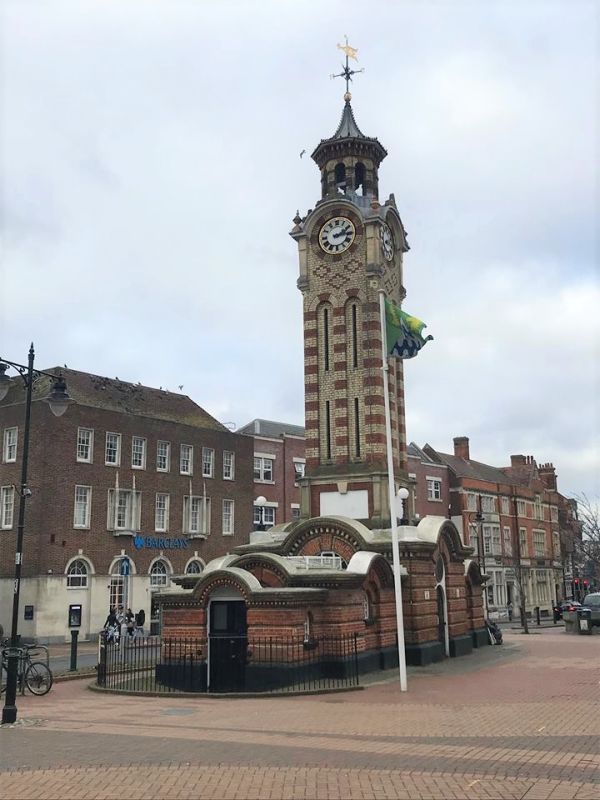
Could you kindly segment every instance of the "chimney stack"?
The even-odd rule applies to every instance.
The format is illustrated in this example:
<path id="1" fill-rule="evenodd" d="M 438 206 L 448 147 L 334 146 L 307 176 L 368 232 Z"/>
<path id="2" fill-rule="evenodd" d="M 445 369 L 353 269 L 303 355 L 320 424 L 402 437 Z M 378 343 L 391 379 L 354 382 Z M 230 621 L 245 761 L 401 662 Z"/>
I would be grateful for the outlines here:
<path id="1" fill-rule="evenodd" d="M 515 467 L 519 466 L 526 465 L 526 456 L 522 455 L 511 455 L 511 467 Z"/>
<path id="2" fill-rule="evenodd" d="M 462 458 L 466 460 L 470 460 L 469 443 L 469 438 L 465 436 L 462 436 L 453 438 L 454 448 L 454 456 Z"/>
<path id="3" fill-rule="evenodd" d="M 557 491 L 557 479 L 555 471 L 555 468 L 552 463 L 547 463 L 539 466 L 538 469 L 539 475 L 546 488 L 552 491 Z"/>

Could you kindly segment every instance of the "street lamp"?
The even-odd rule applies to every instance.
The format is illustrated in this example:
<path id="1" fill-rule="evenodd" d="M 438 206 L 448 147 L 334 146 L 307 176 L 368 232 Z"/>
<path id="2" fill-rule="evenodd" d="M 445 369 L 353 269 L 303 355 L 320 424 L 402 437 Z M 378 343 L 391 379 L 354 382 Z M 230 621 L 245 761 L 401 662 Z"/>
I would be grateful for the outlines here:
<path id="1" fill-rule="evenodd" d="M 400 524 L 404 525 L 408 524 L 408 520 L 405 513 L 405 503 L 409 496 L 409 490 L 405 487 L 401 487 L 398 492 L 397 495 L 399 502 L 399 514 Z"/>
<path id="2" fill-rule="evenodd" d="M 53 384 L 50 394 L 46 399 L 52 412 L 57 418 L 63 415 L 72 400 L 67 393 L 66 384 L 62 375 L 57 376 L 49 373 L 34 369 L 34 348 L 32 343 L 28 355 L 28 362 L 26 366 L 0 357 L 0 401 L 6 397 L 12 381 L 6 374 L 7 368 L 12 367 L 19 373 L 26 389 L 25 420 L 19 498 L 20 496 L 15 560 L 15 570 L 10 649 L 8 650 L 6 695 L 5 704 L 2 711 L 2 724 L 15 723 L 17 714 L 16 697 L 19 657 L 17 648 L 18 634 L 18 620 L 25 514 L 25 502 L 32 494 L 27 485 L 27 476 L 32 395 L 34 379 L 42 375 L 52 378 Z"/>
<path id="3" fill-rule="evenodd" d="M 479 495 L 479 508 L 475 513 L 469 514 L 469 528 L 473 520 L 476 526 L 478 563 L 481 575 L 485 576 L 486 572 L 485 555 L 485 550 L 483 536 L 483 524 L 485 518 L 481 511 L 481 498 Z M 486 619 L 489 615 L 487 585 L 484 590 L 484 600 Z"/>
<path id="4" fill-rule="evenodd" d="M 254 505 L 258 507 L 260 512 L 259 523 L 255 528 L 255 530 L 260 531 L 265 531 L 264 513 L 264 509 L 267 503 L 267 499 L 262 495 L 255 498 Z"/>

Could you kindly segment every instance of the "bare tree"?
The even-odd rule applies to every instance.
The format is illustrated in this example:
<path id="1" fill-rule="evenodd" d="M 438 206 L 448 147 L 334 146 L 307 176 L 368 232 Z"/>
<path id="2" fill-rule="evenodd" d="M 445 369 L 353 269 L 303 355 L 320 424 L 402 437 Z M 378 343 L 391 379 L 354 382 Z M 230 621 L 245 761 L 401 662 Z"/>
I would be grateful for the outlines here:
<path id="1" fill-rule="evenodd" d="M 576 496 L 577 506 L 577 515 L 581 528 L 581 538 L 574 541 L 574 547 L 580 557 L 591 567 L 596 578 L 600 577 L 600 508 L 597 503 L 589 499 L 585 494 Z"/>

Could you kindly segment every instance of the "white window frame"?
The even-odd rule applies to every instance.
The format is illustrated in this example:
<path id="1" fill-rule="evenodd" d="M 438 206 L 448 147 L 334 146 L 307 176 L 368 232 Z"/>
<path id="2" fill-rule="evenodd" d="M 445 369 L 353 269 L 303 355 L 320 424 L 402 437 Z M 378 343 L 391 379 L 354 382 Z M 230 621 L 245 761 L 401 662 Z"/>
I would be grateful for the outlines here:
<path id="1" fill-rule="evenodd" d="M 546 531 L 541 529 L 535 529 L 532 531 L 533 537 L 533 558 L 546 558 Z M 541 544 L 541 547 L 538 546 Z"/>
<path id="2" fill-rule="evenodd" d="M 202 447 L 202 477 L 206 477 L 210 478 L 214 477 L 215 449 L 207 447 Z"/>
<path id="3" fill-rule="evenodd" d="M 508 526 L 503 526 L 503 544 L 504 554 L 508 556 L 512 556 L 513 552 L 512 539 L 512 529 Z"/>
<path id="4" fill-rule="evenodd" d="M 193 475 L 193 464 L 194 448 L 192 445 L 180 444 L 180 449 L 179 470 L 181 475 Z M 188 466 L 184 470 L 184 463 Z M 184 452 L 186 452 L 187 456 L 184 456 Z"/>
<path id="5" fill-rule="evenodd" d="M 12 427 L 4 430 L 3 439 L 3 459 L 4 463 L 13 463 L 17 461 L 18 443 L 18 427 Z"/>
<path id="6" fill-rule="evenodd" d="M 482 532 L 484 555 L 492 555 L 492 525 L 482 525 Z"/>
<path id="7" fill-rule="evenodd" d="M 533 506 L 533 515 L 534 519 L 539 520 L 543 520 L 543 509 L 541 497 L 540 495 L 536 495 Z"/>
<path id="8" fill-rule="evenodd" d="M 89 582 L 88 580 L 90 572 L 89 566 L 86 560 L 82 558 L 75 558 L 69 565 L 66 571 L 66 586 L 67 590 L 72 590 L 89 589 Z M 81 581 L 76 586 L 71 582 L 73 578 L 77 578 Z M 83 565 L 84 571 L 75 571 L 75 570 L 79 565 Z"/>
<path id="9" fill-rule="evenodd" d="M 491 495 L 481 495 L 481 513 L 496 513 L 496 498 Z"/>
<path id="10" fill-rule="evenodd" d="M 158 558 L 152 564 L 149 570 L 149 582 L 151 590 L 168 587 L 170 583 L 170 576 L 169 565 L 164 559 Z M 156 579 L 160 577 L 160 581 Z"/>
<path id="11" fill-rule="evenodd" d="M 204 570 L 204 566 L 199 558 L 194 558 L 186 565 L 185 570 L 185 574 L 192 575 L 200 575 Z M 200 569 L 189 569 L 193 565 L 197 565 Z"/>
<path id="12" fill-rule="evenodd" d="M 107 529 L 115 531 L 139 531 L 141 528 L 141 491 L 130 489 L 120 489 L 110 488 L 108 492 L 107 521 Z M 125 512 L 126 518 L 123 525 L 118 524 L 118 517 L 123 498 L 125 501 Z"/>
<path id="13" fill-rule="evenodd" d="M 234 534 L 234 524 L 235 504 L 233 499 L 223 499 L 222 504 L 222 535 L 231 536 Z"/>
<path id="14" fill-rule="evenodd" d="M 479 541 L 478 528 L 475 523 L 470 523 L 468 527 L 469 533 L 469 539 L 468 546 L 472 547 L 474 551 L 474 555 L 478 555 L 479 551 Z"/>
<path id="15" fill-rule="evenodd" d="M 146 470 L 147 439 L 145 437 L 137 436 L 132 436 L 131 455 L 131 468 L 133 469 Z M 142 456 L 139 464 L 134 463 L 134 455 L 136 452 L 135 447 L 136 443 L 141 443 L 141 449 L 138 453 Z"/>
<path id="16" fill-rule="evenodd" d="M 117 433 L 108 431 L 106 432 L 105 447 L 105 466 L 120 466 L 121 456 L 121 440 L 122 438 L 120 433 Z M 113 461 L 108 460 L 109 441 L 109 437 L 116 437 L 116 445 L 115 460 Z"/>
<path id="17" fill-rule="evenodd" d="M 155 515 L 154 528 L 155 532 L 161 532 L 166 533 L 169 529 L 169 519 L 170 497 L 169 493 L 157 492 L 155 496 Z M 162 516 L 162 526 L 159 522 L 159 517 Z M 158 504 L 162 501 L 162 505 Z"/>
<path id="18" fill-rule="evenodd" d="M 466 497 L 466 510 L 471 511 L 477 511 L 477 497 L 475 493 L 471 492 L 467 492 Z"/>
<path id="19" fill-rule="evenodd" d="M 554 506 L 550 506 L 550 520 L 553 522 L 558 522 L 559 520 L 559 516 L 558 507 Z"/>
<path id="20" fill-rule="evenodd" d="M 253 508 L 253 521 L 254 525 L 259 525 L 262 521 L 266 529 L 272 527 L 276 524 L 276 506 L 272 505 L 258 506 L 254 505 Z M 264 513 L 261 518 L 261 508 Z M 266 519 L 268 515 L 269 519 Z"/>
<path id="21" fill-rule="evenodd" d="M 82 427 L 78 427 L 76 453 L 76 461 L 79 463 L 93 463 L 93 454 L 94 430 L 89 428 Z M 81 448 L 87 448 L 87 457 L 81 454 Z M 82 434 L 86 434 L 88 441 L 82 441 Z"/>
<path id="22" fill-rule="evenodd" d="M 263 483 L 274 483 L 274 475 L 275 457 L 270 455 L 263 455 L 254 453 L 254 482 Z M 270 479 L 264 476 L 270 472 Z"/>
<path id="23" fill-rule="evenodd" d="M 526 528 L 520 527 L 519 530 L 519 539 L 520 555 L 525 558 L 529 558 L 528 537 Z"/>
<path id="24" fill-rule="evenodd" d="M 92 487 L 84 485 L 75 485 L 74 496 L 74 506 L 73 525 L 74 529 L 90 529 L 91 509 Z M 78 507 L 82 502 L 81 498 L 78 498 L 78 490 L 84 490 L 85 499 L 84 520 L 83 522 L 78 522 Z"/>
<path id="25" fill-rule="evenodd" d="M 509 515 L 510 512 L 509 507 L 509 499 L 506 497 L 502 497 L 501 500 L 501 513 L 504 515 Z"/>
<path id="26" fill-rule="evenodd" d="M 0 490 L 0 529 L 5 530 L 9 530 L 13 528 L 14 520 L 14 509 L 15 487 L 11 485 L 9 486 L 2 486 Z"/>
<path id="27" fill-rule="evenodd" d="M 208 536 L 210 533 L 211 515 L 211 498 L 198 495 L 184 495 L 183 512 L 183 532 L 192 536 Z"/>
<path id="28" fill-rule="evenodd" d="M 226 450 L 223 453 L 223 480 L 235 480 L 235 452 Z"/>
<path id="29" fill-rule="evenodd" d="M 442 482 L 441 478 L 434 476 L 426 476 L 427 494 L 427 500 L 434 502 L 442 502 Z"/>
<path id="30" fill-rule="evenodd" d="M 158 440 L 157 443 L 156 468 L 157 471 L 166 473 L 170 472 L 171 452 L 171 445 L 169 441 L 162 440 Z M 164 457 L 166 462 L 166 466 L 159 466 L 159 458 Z M 161 445 L 165 446 L 166 453 L 161 455 Z"/>
<path id="31" fill-rule="evenodd" d="M 501 533 L 499 525 L 492 525 L 492 555 L 501 555 L 502 553 Z"/>
<path id="32" fill-rule="evenodd" d="M 526 504 L 525 500 L 521 499 L 517 499 L 517 513 L 518 517 L 521 517 L 526 518 L 527 515 L 526 510 L 527 512 Z"/>

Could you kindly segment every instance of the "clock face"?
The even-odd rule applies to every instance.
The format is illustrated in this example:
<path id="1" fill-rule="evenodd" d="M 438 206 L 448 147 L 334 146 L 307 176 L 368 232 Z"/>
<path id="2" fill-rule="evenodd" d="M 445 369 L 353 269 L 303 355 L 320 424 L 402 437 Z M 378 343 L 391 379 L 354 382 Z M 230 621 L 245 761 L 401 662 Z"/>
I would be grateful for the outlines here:
<path id="1" fill-rule="evenodd" d="M 319 234 L 319 242 L 321 247 L 326 253 L 333 254 L 340 254 L 347 250 L 353 242 L 355 237 L 355 227 L 351 220 L 345 217 L 335 217 L 326 222 L 321 228 Z"/>
<path id="2" fill-rule="evenodd" d="M 394 255 L 394 245 L 393 236 L 391 230 L 387 224 L 383 223 L 380 227 L 380 236 L 383 254 L 387 261 L 391 261 Z"/>

